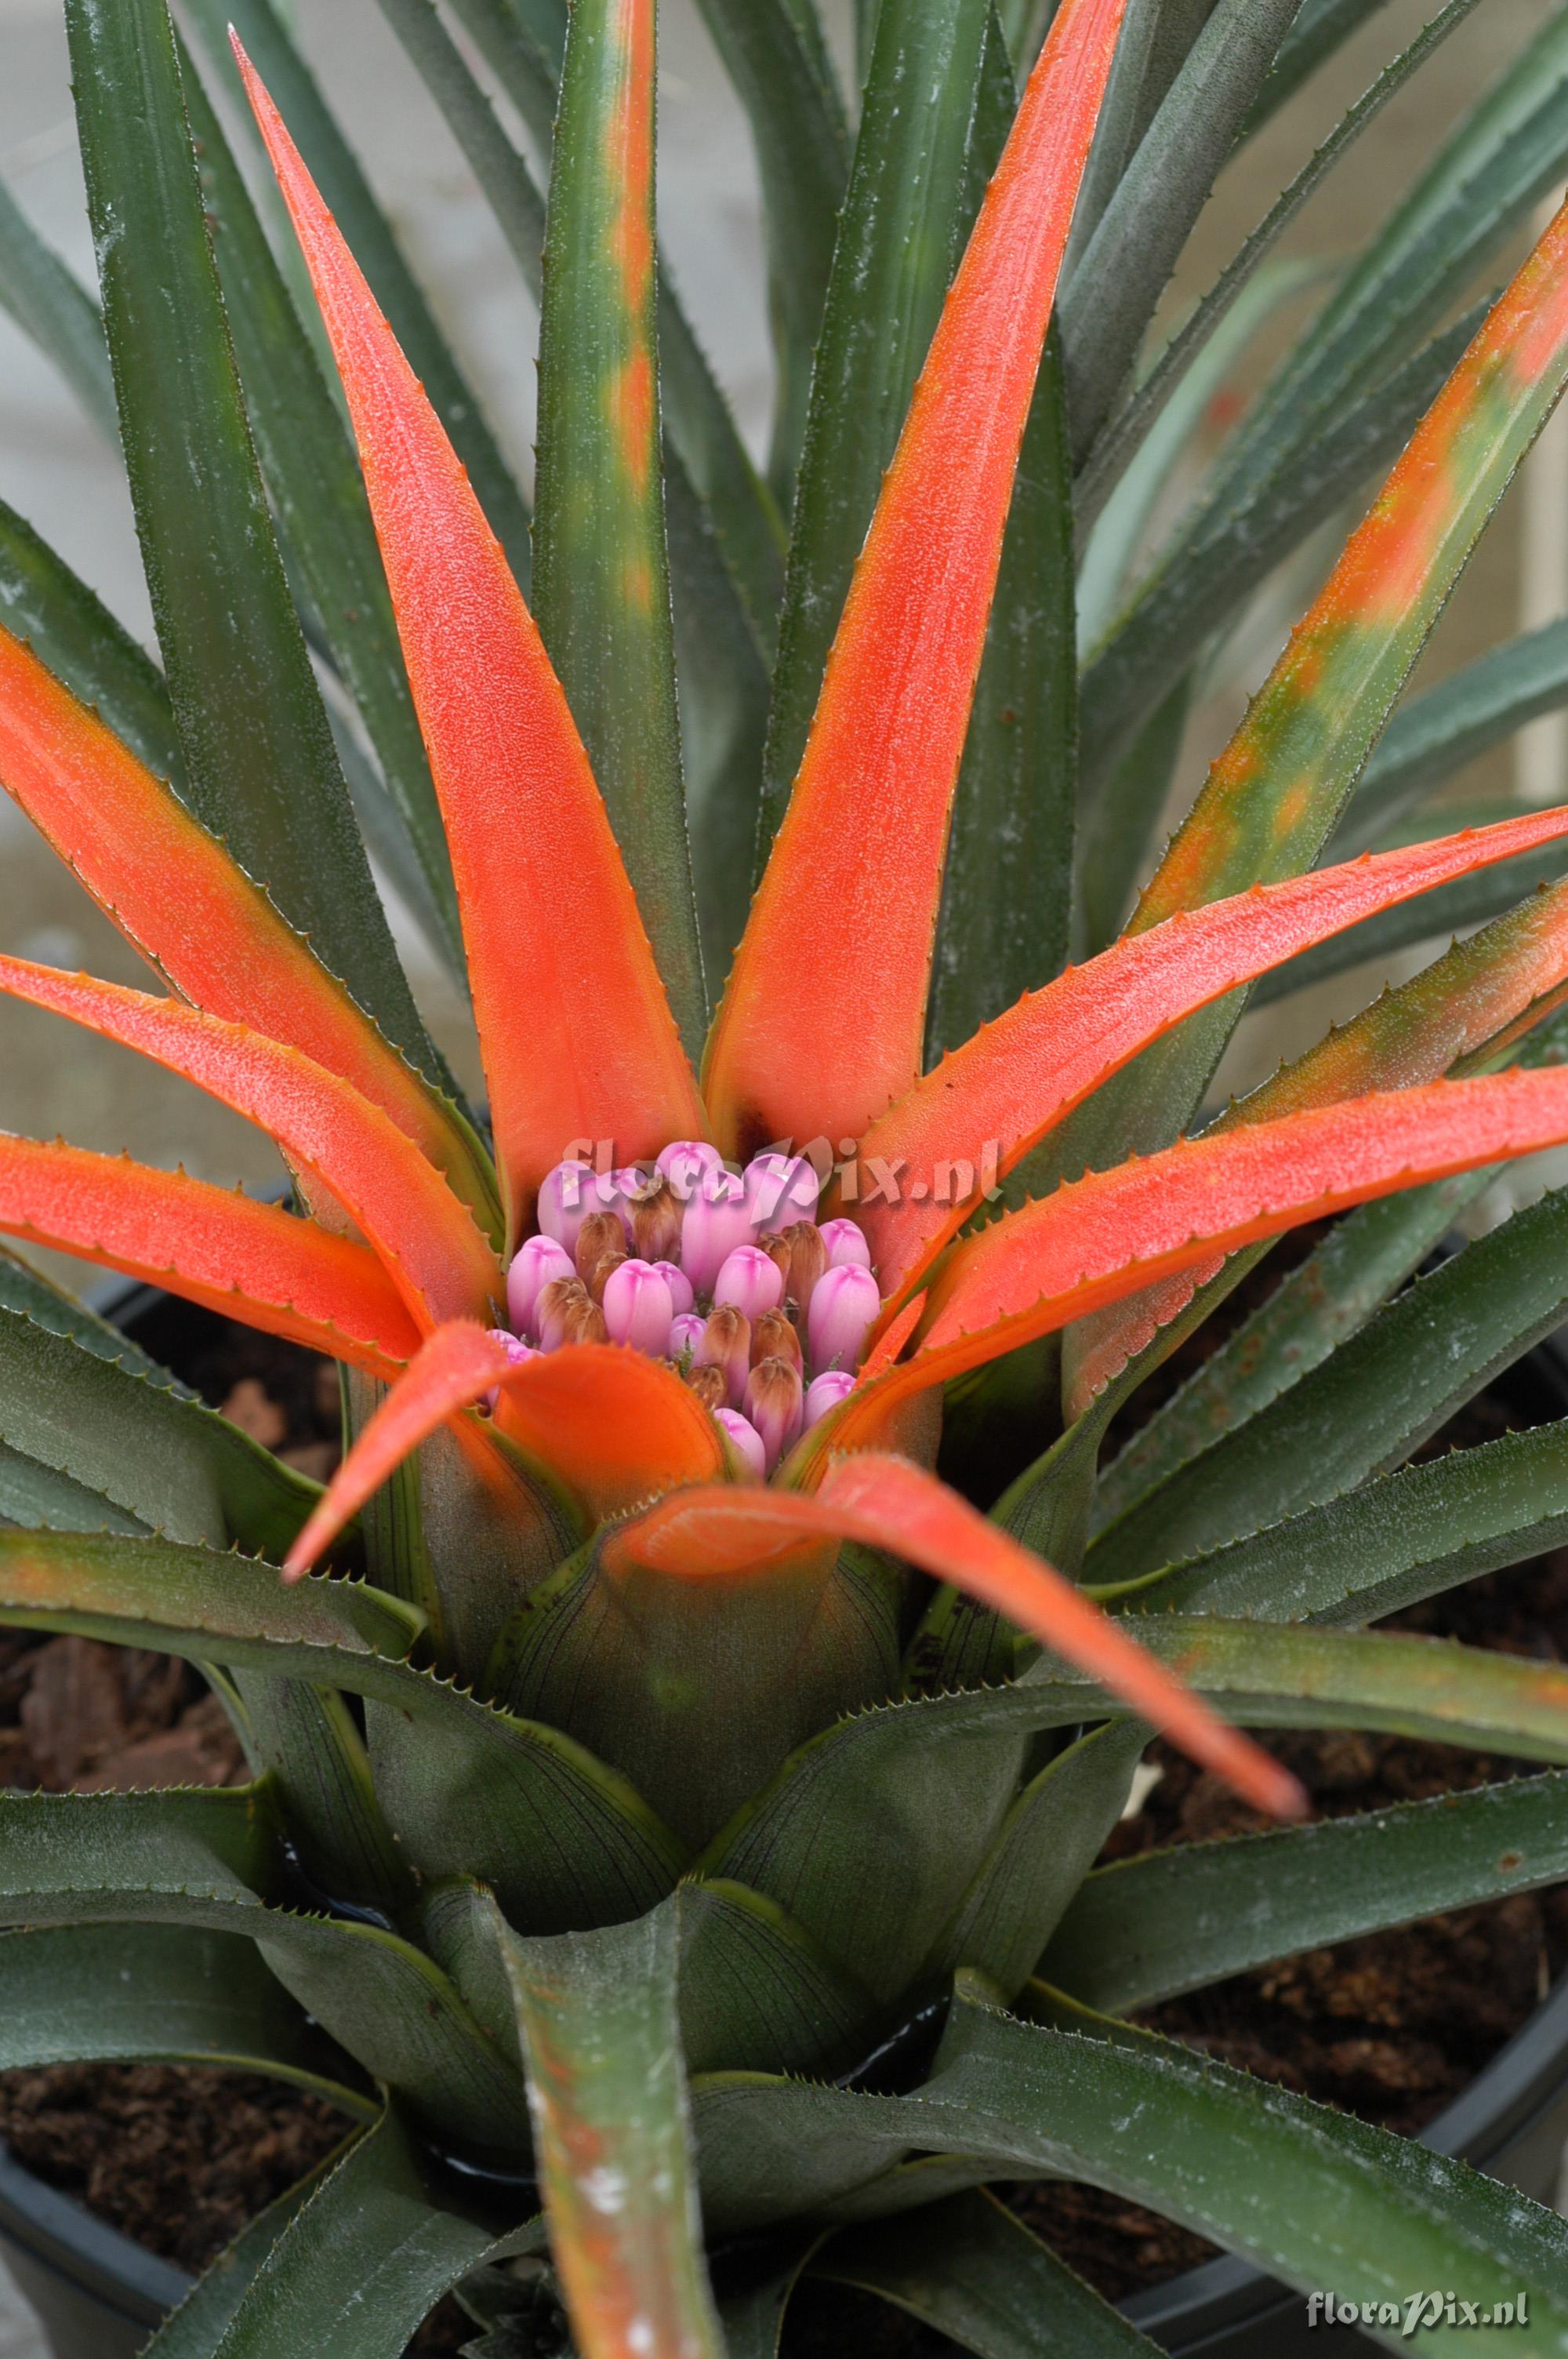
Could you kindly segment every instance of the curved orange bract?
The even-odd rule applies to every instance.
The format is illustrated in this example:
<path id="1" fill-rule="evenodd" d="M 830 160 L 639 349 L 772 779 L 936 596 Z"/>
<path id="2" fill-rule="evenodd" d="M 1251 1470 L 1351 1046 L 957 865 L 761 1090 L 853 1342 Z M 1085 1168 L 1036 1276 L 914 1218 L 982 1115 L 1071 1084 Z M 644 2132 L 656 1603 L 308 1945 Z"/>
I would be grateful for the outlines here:
<path id="1" fill-rule="evenodd" d="M 1066 236 L 1120 21 L 1123 0 L 1065 0 L 1054 21 L 948 296 L 851 584 L 799 773 L 709 1040 L 705 1085 L 717 1136 L 727 1151 L 748 1152 L 772 1139 L 855 1136 L 916 1078 L 950 808 L 984 639 L 1017 462 Z"/>
<path id="2" fill-rule="evenodd" d="M 293 1579 L 303 1573 L 392 1472 L 439 1426 L 495 1390 L 497 1428 L 579 1494 L 595 1516 L 612 1516 L 680 1484 L 723 1479 L 730 1464 L 718 1429 L 690 1390 L 665 1365 L 624 1346 L 575 1345 L 517 1364 L 489 1332 L 461 1319 L 443 1325 L 433 1333 L 355 1442 L 291 1551 L 284 1570 Z"/>
<path id="3" fill-rule="evenodd" d="M 1003 1176 L 1100 1082 L 1195 1010 L 1314 944 L 1388 907 L 1568 833 L 1568 807 L 1357 860 L 1177 914 L 1151 930 L 1124 937 L 1081 968 L 1068 970 L 948 1055 L 866 1134 L 861 1158 L 904 1164 L 929 1192 L 867 1205 L 860 1213 L 884 1296 L 894 1299 L 915 1284 L 974 1209 L 974 1198 L 940 1180 L 957 1166 L 978 1175 L 989 1155 Z"/>
<path id="4" fill-rule="evenodd" d="M 378 1254 L 416 1320 L 428 1328 L 443 1318 L 481 1310 L 503 1290 L 499 1264 L 470 1212 L 399 1126 L 349 1083 L 304 1056 L 258 1033 L 177 1002 L 26 962 L 0 956 L 0 992 L 62 1016 L 178 1072 L 268 1131 L 289 1158 L 338 1198 Z"/>
<path id="5" fill-rule="evenodd" d="M 489 1192 L 470 1144 L 442 1105 L 226 850 L 91 709 L 78 701 L 27 647 L 0 627 L 0 782 L 133 945 L 191 1003 L 297 1049 L 353 1084 L 414 1140 L 481 1218 Z"/>
<path id="6" fill-rule="evenodd" d="M 812 1535 L 834 1536 L 891 1551 L 992 1608 L 1098 1681 L 1262 1809 L 1285 1816 L 1301 1815 L 1305 1800 L 1292 1776 L 1224 1722 L 1049 1564 L 1014 1541 L 934 1477 L 899 1458 L 868 1453 L 836 1463 L 815 1497 L 790 1492 L 712 1489 L 676 1495 L 610 1537 L 602 1561 L 611 1573 L 637 1565 L 672 1575 L 708 1578 L 736 1572 L 788 1554 Z"/>
<path id="7" fill-rule="evenodd" d="M 0 1230 L 121 1271 L 244 1323 L 342 1360 L 384 1380 L 395 1378 L 419 1345 L 417 1330 L 382 1266 L 369 1249 L 272 1206 L 190 1178 L 67 1145 L 0 1134 Z"/>
<path id="8" fill-rule="evenodd" d="M 305 255 L 344 388 L 452 860 L 510 1234 L 515 1243 L 540 1178 L 580 1139 L 613 1139 L 618 1162 L 654 1154 L 672 1138 L 705 1135 L 706 1119 L 587 756 L 535 626 L 452 449 L 258 79 L 235 43 L 248 92 Z"/>

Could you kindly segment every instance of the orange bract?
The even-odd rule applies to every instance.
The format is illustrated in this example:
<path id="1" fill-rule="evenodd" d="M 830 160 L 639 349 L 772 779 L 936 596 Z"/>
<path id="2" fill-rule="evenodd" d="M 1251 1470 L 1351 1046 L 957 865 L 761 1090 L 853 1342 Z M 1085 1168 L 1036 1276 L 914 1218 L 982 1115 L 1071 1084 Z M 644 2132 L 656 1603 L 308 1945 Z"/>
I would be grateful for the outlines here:
<path id="1" fill-rule="evenodd" d="M 704 1079 L 717 1136 L 728 1151 L 748 1152 L 771 1139 L 854 1136 L 916 1079 L 949 813 L 993 592 L 1016 463 L 1077 189 L 1116 41 L 1124 0 L 1069 0 L 1057 13 L 947 299 L 847 598 L 806 753 L 709 1042 Z"/>
<path id="2" fill-rule="evenodd" d="M 706 1122 L 628 880 L 578 732 L 533 620 L 447 439 L 269 100 L 235 41 L 248 91 L 302 245 L 346 392 L 407 666 L 449 844 L 512 1240 L 516 1242 L 540 1178 L 581 1138 L 612 1137 L 622 1158 L 655 1153 L 669 1138 L 703 1135 Z"/>

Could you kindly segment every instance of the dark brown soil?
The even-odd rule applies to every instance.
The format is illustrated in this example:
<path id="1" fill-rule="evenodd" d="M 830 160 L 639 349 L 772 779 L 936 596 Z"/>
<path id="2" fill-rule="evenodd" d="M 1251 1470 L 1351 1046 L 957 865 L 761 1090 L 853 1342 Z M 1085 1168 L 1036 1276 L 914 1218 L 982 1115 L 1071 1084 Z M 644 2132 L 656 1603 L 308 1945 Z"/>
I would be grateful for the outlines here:
<path id="1" fill-rule="evenodd" d="M 1269 2080 L 1408 2134 L 1430 2122 L 1520 2027 L 1568 1962 L 1568 1886 L 1306 1954 L 1151 2011 L 1150 2026 Z M 330 2107 L 264 2079 L 203 2071 L 95 2065 L 0 2075 L 0 2134 L 18 2159 L 159 2254 L 195 2270 L 222 2250 L 246 2221 L 336 2145 L 345 2125 Z M 0 1784 L 62 1790 L 235 1781 L 246 1772 L 221 1706 L 189 1668 L 154 1654 L 14 1632 L 0 1636 Z M 137 1333 L 211 1402 L 317 1477 L 330 1473 L 337 1452 L 337 1383 L 330 1364 L 200 1314 L 195 1348 L 177 1353 L 171 1333 Z M 1212 2255 L 1205 2241 L 1100 2190 L 1043 2181 L 998 2190 L 1087 2278 L 1113 2299 L 1164 2280 Z M 1303 1778 L 1319 1815 L 1337 1815 L 1518 1773 L 1528 1766 L 1361 1732 L 1274 1733 L 1263 1739 Z M 1398 1617 L 1400 1625 L 1539 1658 L 1568 1659 L 1568 1551 L 1488 1578 Z M 879 2302 L 838 2288 L 802 2286 L 790 2312 L 789 2359 L 836 2359 L 851 2345 L 867 2359 L 939 2359 L 952 2345 Z M 1215 1780 L 1160 1745 L 1148 1756 L 1162 1771 L 1139 1816 L 1116 1830 L 1106 1856 L 1242 1831 L 1261 1823 Z M 1492 1395 L 1433 1448 L 1474 1442 L 1530 1419 L 1530 1403 Z M 472 2331 L 448 2303 L 411 2349 L 430 2356 L 457 2351 Z"/>

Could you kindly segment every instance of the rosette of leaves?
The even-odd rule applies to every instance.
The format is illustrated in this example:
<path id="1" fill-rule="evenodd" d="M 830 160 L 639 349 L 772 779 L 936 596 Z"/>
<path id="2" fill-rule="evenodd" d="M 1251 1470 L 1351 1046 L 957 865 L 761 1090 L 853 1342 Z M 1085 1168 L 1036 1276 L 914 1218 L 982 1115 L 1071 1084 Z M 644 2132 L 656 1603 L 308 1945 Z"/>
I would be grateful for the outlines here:
<path id="1" fill-rule="evenodd" d="M 1282 290 L 1268 251 L 1311 190 L 1468 10 L 1456 0 L 1382 73 L 1167 344 L 1147 350 L 1159 294 L 1221 162 L 1365 16 L 1339 0 L 1063 1 L 918 0 L 863 10 L 850 94 L 809 0 L 706 0 L 762 168 L 777 379 L 772 451 L 754 467 L 656 251 L 651 0 L 382 0 L 484 188 L 540 310 L 540 439 L 533 511 L 274 0 L 168 15 L 163 0 L 66 0 L 100 300 L 4 209 L 0 288 L 124 451 L 158 634 L 156 667 L 17 516 L 0 516 L 0 779 L 157 973 L 160 993 L 0 958 L 0 988 L 170 1067 L 272 1133 L 296 1180 L 290 1210 L 59 1142 L 0 1139 L 0 1230 L 94 1259 L 339 1360 L 349 1453 L 325 1494 L 268 1455 L 19 1257 L 0 1263 L 0 1619 L 186 1657 L 230 1710 L 252 1769 L 241 1788 L 0 1800 L 6 2065 L 140 2057 L 246 2065 L 327 2094 L 345 2116 L 341 2152 L 254 2224 L 152 2340 L 158 2359 L 390 2359 L 454 2288 L 483 2359 L 752 2359 L 779 2351 L 802 2276 L 883 2296 L 985 2359 L 1151 2348 L 986 2190 L 1029 2174 L 1087 2180 L 1161 2211 L 1294 2284 L 1377 2306 L 1425 2284 L 1530 2293 L 1520 2352 L 1568 2347 L 1568 2240 L 1555 2217 L 1458 2164 L 1190 2054 L 1128 2016 L 1252 1964 L 1568 1874 L 1568 1699 L 1557 1667 L 1369 1628 L 1388 1613 L 1564 1538 L 1568 1474 L 1556 1425 L 1415 1464 L 1417 1449 L 1568 1307 L 1568 1200 L 1553 1193 L 1410 1284 L 1492 1167 L 1568 1139 L 1566 811 L 1499 806 L 1445 833 L 1434 798 L 1464 760 L 1568 695 L 1563 626 L 1509 645 L 1394 711 L 1463 563 L 1568 375 L 1568 222 L 1560 215 L 1509 284 L 1444 325 L 1568 161 L 1568 11 L 1552 9 L 1337 278 L 1151 557 L 1147 520 L 1211 390 Z M 1095 1867 L 1156 1727 L 1287 1821 L 1302 1797 L 1248 1727 L 1400 1730 L 1544 1765 L 1513 1785 Z M 1183 712 L 1255 587 L 1393 468 L 1162 852 Z M 1466 938 L 1217 1118 L 1205 1094 L 1245 1002 L 1458 923 Z M 754 1335 L 654 1158 L 740 1175 L 812 1148 L 812 1218 L 748 1230 Z M 367 846 L 472 999 L 487 1103 L 462 1105 L 425 1032 L 380 904 Z M 1335 1214 L 1314 1249 L 1119 1451 L 1112 1418 L 1284 1232 Z M 598 1140 L 627 1245 L 574 1263 L 552 1190 Z M 574 1266 L 549 1315 L 507 1282 L 556 1250 Z"/>

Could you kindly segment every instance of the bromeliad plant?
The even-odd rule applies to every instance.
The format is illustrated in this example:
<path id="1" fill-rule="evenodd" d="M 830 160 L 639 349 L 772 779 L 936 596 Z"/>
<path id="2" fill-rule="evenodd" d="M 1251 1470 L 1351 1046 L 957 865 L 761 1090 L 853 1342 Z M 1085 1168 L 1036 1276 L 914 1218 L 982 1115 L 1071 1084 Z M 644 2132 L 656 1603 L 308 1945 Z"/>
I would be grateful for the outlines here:
<path id="1" fill-rule="evenodd" d="M 1529 2296 L 1519 2351 L 1568 2349 L 1568 2239 L 1553 2217 L 1467 2170 L 1133 2029 L 1130 2010 L 1301 1948 L 1568 1875 L 1563 1775 L 1094 1869 L 1154 1728 L 1285 1820 L 1301 1794 L 1236 1723 L 1359 1725 L 1568 1764 L 1568 1700 L 1559 1669 L 1364 1625 L 1568 1534 L 1563 1430 L 1551 1425 L 1399 1472 L 1423 1439 L 1568 1310 L 1568 1194 L 1552 1195 L 1405 1288 L 1498 1160 L 1568 1140 L 1558 1005 L 1568 994 L 1568 810 L 1503 809 L 1424 842 L 1408 823 L 1462 759 L 1568 692 L 1567 625 L 1510 646 L 1389 715 L 1482 525 L 1568 376 L 1568 215 L 1481 310 L 1422 341 L 1568 159 L 1568 10 L 1556 10 L 1346 275 L 1150 560 L 1150 506 L 1243 333 L 1281 289 L 1258 265 L 1321 175 L 1468 8 L 1454 0 L 1361 102 L 1153 364 L 1133 374 L 1162 282 L 1221 161 L 1368 9 L 1314 0 L 1061 0 L 1044 43 L 1017 0 L 902 0 L 865 11 L 854 139 L 810 0 L 707 0 L 763 166 L 779 377 L 773 458 L 755 474 L 654 253 L 652 0 L 452 1 L 548 167 L 549 200 L 429 0 L 384 0 L 543 299 L 534 522 L 272 0 L 237 0 L 239 70 L 298 243 L 271 239 L 163 0 L 66 0 L 103 317 L 15 214 L 0 217 L 5 293 L 123 439 L 165 668 L 155 670 L 23 523 L 1 517 L 0 777 L 168 987 L 162 996 L 0 958 L 0 986 L 178 1071 L 272 1133 L 297 1182 L 292 1211 L 55 1142 L 0 1146 L 0 1223 L 337 1358 L 351 1448 L 324 1495 L 245 1439 L 19 1259 L 0 1265 L 0 1615 L 189 1657 L 233 1714 L 254 1773 L 238 1790 L 5 1799 L 5 2064 L 116 2056 L 231 2060 L 327 2093 L 353 2125 L 339 2155 L 260 2220 L 152 2341 L 159 2359 L 390 2358 L 455 2286 L 485 2359 L 773 2354 L 800 2275 L 874 2290 L 989 2359 L 1151 2349 L 983 2190 L 1033 2172 L 1114 2188 L 1400 2332 L 1411 2288 Z M 1151 850 L 1188 700 L 1251 589 L 1403 443 L 1396 466 L 1162 854 Z M 1245 996 L 1478 919 L 1481 929 L 1187 1139 Z M 471 993 L 489 1119 L 456 1102 L 401 974 L 344 780 L 382 863 Z M 1285 1230 L 1346 1214 L 1116 1455 L 1102 1449 L 1114 1413 Z M 211 70 L 228 71 L 216 11 L 192 0 Z"/>

